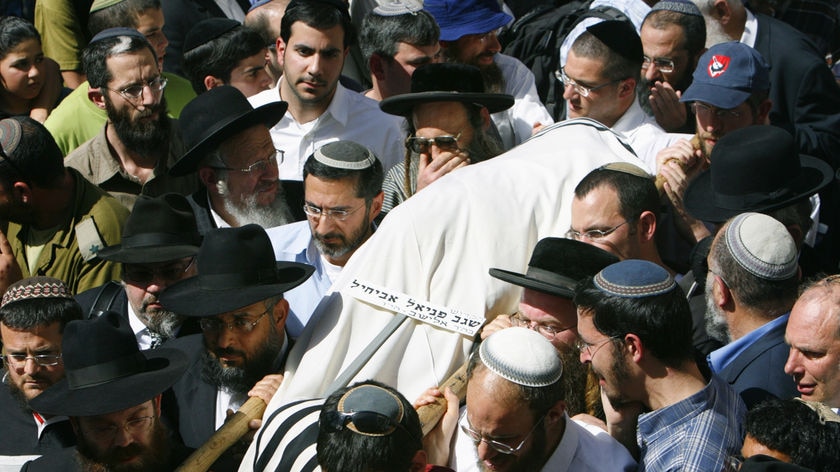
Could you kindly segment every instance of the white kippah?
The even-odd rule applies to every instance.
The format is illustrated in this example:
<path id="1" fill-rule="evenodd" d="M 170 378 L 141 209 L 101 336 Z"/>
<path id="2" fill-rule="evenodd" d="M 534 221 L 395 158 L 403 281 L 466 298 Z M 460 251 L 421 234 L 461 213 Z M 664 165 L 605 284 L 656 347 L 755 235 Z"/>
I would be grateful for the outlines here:
<path id="1" fill-rule="evenodd" d="M 797 250 L 793 239 L 783 224 L 771 217 L 760 213 L 744 213 L 735 217 L 728 225 L 724 236 L 728 247 L 735 261 L 746 270 L 758 278 L 774 281 L 788 279 L 796 275 L 798 269 L 797 258 Z"/>
<path id="2" fill-rule="evenodd" d="M 394 16 L 406 14 L 410 14 L 415 15 L 424 8 L 422 1 L 414 0 L 377 0 L 377 5 L 373 10 L 374 13 L 382 16 Z"/>
<path id="3" fill-rule="evenodd" d="M 563 367 L 558 352 L 547 339 L 535 331 L 522 327 L 515 327 L 495 332 L 481 343 L 479 350 L 480 359 L 486 367 L 499 376 L 517 384 L 532 387 L 542 387 L 550 385 L 556 382 L 561 378 Z"/>

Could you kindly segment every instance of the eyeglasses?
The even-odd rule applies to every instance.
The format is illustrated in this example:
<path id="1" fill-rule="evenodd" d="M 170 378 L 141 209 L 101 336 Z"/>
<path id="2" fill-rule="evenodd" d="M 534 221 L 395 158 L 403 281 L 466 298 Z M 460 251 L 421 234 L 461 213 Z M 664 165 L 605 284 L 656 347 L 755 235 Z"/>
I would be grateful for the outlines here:
<path id="1" fill-rule="evenodd" d="M 596 241 L 601 240 L 613 233 L 622 226 L 630 222 L 625 220 L 624 222 L 614 227 L 604 230 L 594 229 L 581 232 L 570 228 L 565 234 L 566 238 L 577 240 L 587 239 L 591 241 Z"/>
<path id="2" fill-rule="evenodd" d="M 537 428 L 543 421 L 546 415 L 544 414 L 535 424 L 519 444 L 515 448 L 509 445 L 504 443 L 487 437 L 477 431 L 473 430 L 469 425 L 464 422 L 464 418 L 467 410 L 465 409 L 462 413 L 459 423 L 463 432 L 477 445 L 483 441 L 490 447 L 501 454 L 508 455 L 515 454 L 520 451 L 526 442 Z"/>
<path id="3" fill-rule="evenodd" d="M 646 55 L 643 58 L 642 69 L 645 70 L 649 69 L 652 65 L 657 68 L 660 72 L 665 73 L 672 73 L 674 69 L 675 65 L 673 60 L 665 58 L 651 58 Z"/>
<path id="4" fill-rule="evenodd" d="M 531 320 L 525 319 L 523 314 L 520 312 L 516 312 L 511 318 L 511 324 L 515 327 L 523 327 L 534 330 L 538 332 L 551 341 L 559 333 L 574 328 L 575 326 L 560 328 L 536 322 Z"/>
<path id="5" fill-rule="evenodd" d="M 308 203 L 303 205 L 303 210 L 310 220 L 316 221 L 320 220 L 321 216 L 327 217 L 340 222 L 344 221 L 352 214 L 361 208 L 366 206 L 366 203 L 352 210 L 344 209 L 324 209 Z"/>
<path id="6" fill-rule="evenodd" d="M 610 85 L 616 83 L 620 82 L 625 79 L 613 80 L 600 85 L 591 87 L 582 85 L 570 78 L 565 73 L 564 68 L 555 71 L 555 77 L 563 83 L 564 87 L 572 86 L 577 93 L 583 97 L 588 97 L 592 92 Z"/>
<path id="7" fill-rule="evenodd" d="M 149 430 L 154 422 L 155 416 L 144 416 L 128 420 L 120 426 L 112 424 L 105 426 L 99 426 L 91 428 L 92 435 L 96 437 L 100 443 L 111 443 L 115 440 L 118 433 L 122 430 L 131 435 L 139 435 Z"/>
<path id="8" fill-rule="evenodd" d="M 390 417 L 377 412 L 369 411 L 342 412 L 338 411 L 328 411 L 324 417 L 324 426 L 333 431 L 342 431 L 351 421 L 356 430 L 362 433 L 380 435 L 388 435 L 392 433 L 397 429 L 401 429 L 408 435 L 413 437 L 409 431 L 399 422 Z"/>
<path id="9" fill-rule="evenodd" d="M 731 109 L 721 109 L 698 102 L 692 102 L 692 110 L 699 119 L 704 120 L 709 120 L 713 115 L 721 120 L 731 120 L 740 118 L 744 113 Z"/>
<path id="10" fill-rule="evenodd" d="M 598 343 L 592 344 L 586 342 L 580 339 L 576 342 L 576 348 L 580 351 L 581 355 L 585 350 L 588 354 L 590 359 L 594 357 L 597 352 L 605 345 L 609 342 L 621 338 L 617 336 L 612 336 Z"/>
<path id="11" fill-rule="evenodd" d="M 232 321 L 228 323 L 216 318 L 204 318 L 200 319 L 199 324 L 203 332 L 208 333 L 218 333 L 225 327 L 236 334 L 247 334 L 253 331 L 257 324 L 271 311 L 268 308 L 253 321 L 243 317 L 237 317 Z"/>
<path id="12" fill-rule="evenodd" d="M 284 150 L 275 149 L 273 154 L 269 157 L 257 161 L 244 168 L 234 168 L 223 166 L 210 166 L 213 168 L 222 170 L 239 172 L 247 174 L 254 173 L 261 173 L 268 169 L 272 166 L 276 167 L 278 162 L 282 163 L 284 160 Z"/>
<path id="13" fill-rule="evenodd" d="M 156 268 L 141 264 L 124 264 L 123 269 L 123 278 L 128 282 L 136 284 L 150 284 L 156 280 L 163 280 L 169 282 L 181 280 L 194 262 L 195 256 L 188 259 L 172 263 L 162 267 Z"/>
<path id="14" fill-rule="evenodd" d="M 142 99 L 145 87 L 148 86 L 151 91 L 156 94 L 162 92 L 165 88 L 169 79 L 159 76 L 146 82 L 142 82 L 138 84 L 134 84 L 120 90 L 107 89 L 118 93 L 126 99 L 130 101 Z"/>
<path id="15" fill-rule="evenodd" d="M 458 140 L 462 134 L 460 131 L 456 136 L 444 135 L 433 138 L 426 138 L 414 136 L 406 139 L 405 144 L 406 148 L 417 154 L 428 153 L 431 145 L 437 146 L 439 150 L 453 152 L 460 150 L 458 144 Z"/>
<path id="16" fill-rule="evenodd" d="M 61 363 L 62 358 L 61 354 L 46 354 L 30 355 L 19 353 L 14 353 L 12 354 L 5 354 L 4 357 L 9 366 L 16 369 L 24 368 L 27 360 L 32 359 L 37 366 L 46 367 L 55 366 Z"/>

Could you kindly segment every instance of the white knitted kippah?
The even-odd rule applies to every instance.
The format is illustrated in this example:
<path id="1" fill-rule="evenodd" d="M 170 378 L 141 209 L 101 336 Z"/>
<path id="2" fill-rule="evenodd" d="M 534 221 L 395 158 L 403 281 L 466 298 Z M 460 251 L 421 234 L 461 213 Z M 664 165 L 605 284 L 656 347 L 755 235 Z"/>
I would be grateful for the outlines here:
<path id="1" fill-rule="evenodd" d="M 729 223 L 724 236 L 728 247 L 733 257 L 738 264 L 753 275 L 762 279 L 775 281 L 788 279 L 796 275 L 798 268 L 796 246 L 786 227 L 780 222 L 769 216 L 758 213 L 745 213 L 737 216 Z"/>
<path id="2" fill-rule="evenodd" d="M 486 367 L 499 376 L 517 384 L 532 387 L 542 387 L 553 384 L 561 378 L 563 367 L 557 351 L 551 343 L 543 336 L 537 332 L 523 327 L 515 327 L 495 332 L 481 343 L 479 350 L 480 359 Z"/>

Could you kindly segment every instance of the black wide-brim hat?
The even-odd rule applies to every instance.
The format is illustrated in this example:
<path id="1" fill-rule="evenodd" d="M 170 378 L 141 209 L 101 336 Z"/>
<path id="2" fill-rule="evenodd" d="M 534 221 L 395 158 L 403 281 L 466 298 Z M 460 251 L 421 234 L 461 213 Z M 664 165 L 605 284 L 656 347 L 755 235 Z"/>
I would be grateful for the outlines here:
<path id="1" fill-rule="evenodd" d="M 233 86 L 219 86 L 197 96 L 184 107 L 178 119 L 181 128 L 184 147 L 187 151 L 169 170 L 170 175 L 181 176 L 196 171 L 201 160 L 208 152 L 218 147 L 222 142 L 238 133 L 258 124 L 262 124 L 269 128 L 273 127 L 283 116 L 289 106 L 286 102 L 278 101 L 267 104 L 254 109 L 243 94 Z"/>
<path id="2" fill-rule="evenodd" d="M 687 187 L 684 197 L 684 206 L 694 218 L 712 223 L 721 223 L 743 212 L 766 212 L 783 208 L 812 195 L 828 185 L 836 177 L 830 165 L 815 157 L 800 154 L 793 136 L 783 129 L 768 125 L 754 125 L 727 133 L 715 145 L 710 155 L 711 167 L 697 176 Z"/>
<path id="3" fill-rule="evenodd" d="M 65 378 L 50 387 L 29 402 L 33 410 L 43 414 L 71 416 L 75 417 L 103 415 L 134 407 L 152 399 L 175 383 L 185 373 L 189 361 L 185 353 L 176 349 L 168 348 L 140 351 L 127 318 L 115 312 L 107 312 L 101 316 L 87 320 L 75 320 L 66 325 L 62 339 L 62 359 L 65 370 Z"/>
<path id="4" fill-rule="evenodd" d="M 384 112 L 394 115 L 409 117 L 414 106 L 421 103 L 444 102 L 459 102 L 486 107 L 491 114 L 508 109 L 514 104 L 514 97 L 507 94 L 485 93 L 483 78 L 479 69 L 470 65 L 454 63 L 436 63 L 426 65 L 415 70 L 411 78 L 411 93 L 398 95 L 387 98 L 380 102 L 380 107 Z"/>
<path id="5" fill-rule="evenodd" d="M 283 293 L 303 283 L 315 271 L 313 266 L 292 262 L 277 262 L 268 236 L 263 228 L 254 223 L 237 228 L 218 228 L 207 233 L 196 258 L 197 275 L 180 281 L 168 287 L 160 296 L 161 303 L 169 310 L 186 316 L 197 317 L 214 316 L 244 307 Z"/>
<path id="6" fill-rule="evenodd" d="M 617 257 L 597 247 L 576 240 L 552 237 L 540 240 L 535 247 L 526 274 L 495 268 L 490 268 L 489 272 L 491 276 L 510 283 L 530 289 L 549 294 L 571 299 L 577 284 L 581 279 L 593 276 L 606 267 L 619 261 Z"/>
<path id="7" fill-rule="evenodd" d="M 168 193 L 157 197 L 139 196 L 123 228 L 121 243 L 101 249 L 97 254 L 101 259 L 123 263 L 139 264 L 165 262 L 195 255 L 198 251 L 201 240 L 193 210 L 185 196 L 173 193 Z"/>

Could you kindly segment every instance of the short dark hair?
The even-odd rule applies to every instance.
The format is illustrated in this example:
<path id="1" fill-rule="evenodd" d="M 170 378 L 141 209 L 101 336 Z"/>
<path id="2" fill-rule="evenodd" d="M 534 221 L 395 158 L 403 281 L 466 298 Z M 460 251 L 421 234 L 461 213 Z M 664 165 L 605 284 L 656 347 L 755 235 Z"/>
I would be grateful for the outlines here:
<path id="1" fill-rule="evenodd" d="M 598 168 L 586 175 L 577 185 L 574 190 L 576 198 L 582 199 L 593 190 L 602 186 L 608 186 L 616 191 L 619 201 L 619 210 L 623 218 L 628 221 L 636 221 L 643 212 L 649 211 L 658 216 L 660 205 L 659 195 L 656 189 L 653 178 L 647 178 L 616 170 Z"/>
<path id="2" fill-rule="evenodd" d="M 64 328 L 68 322 L 82 319 L 83 315 L 82 309 L 78 302 L 72 299 L 62 298 L 34 298 L 10 303 L 0 308 L 0 322 L 7 327 L 17 330 L 30 330 L 38 326 L 47 326 L 59 322 L 59 332 L 63 332 Z"/>
<path id="3" fill-rule="evenodd" d="M 721 229 L 712 245 L 709 255 L 710 269 L 721 277 L 740 302 L 749 307 L 758 309 L 765 319 L 770 320 L 790 311 L 798 295 L 799 278 L 797 273 L 784 280 L 770 280 L 759 278 L 748 271 L 735 260 L 724 233 L 725 229 Z"/>
<path id="4" fill-rule="evenodd" d="M 533 414 L 535 418 L 542 416 L 558 402 L 565 399 L 565 385 L 562 378 L 549 385 L 541 387 L 533 387 L 511 382 L 520 396 L 520 400 L 525 403 Z M 479 349 L 474 349 L 469 361 L 467 369 L 467 381 L 469 382 L 473 377 L 476 371 L 488 368 L 480 358 Z"/>
<path id="5" fill-rule="evenodd" d="M 603 75 L 609 80 L 614 81 L 632 78 L 638 83 L 641 76 L 642 56 L 637 60 L 631 60 L 614 51 L 589 31 L 584 31 L 574 42 L 571 48 L 575 55 L 587 58 L 600 60 L 604 64 Z"/>
<path id="6" fill-rule="evenodd" d="M 92 37 L 106 29 L 118 27 L 124 27 L 136 29 L 139 25 L 139 16 L 147 10 L 151 9 L 160 10 L 162 7 L 161 0 L 124 0 L 100 10 L 90 13 L 88 19 L 88 29 Z"/>
<path id="7" fill-rule="evenodd" d="M 382 186 L 384 178 L 384 172 L 382 164 L 380 160 L 376 158 L 374 164 L 362 170 L 356 170 L 344 169 L 328 166 L 315 159 L 314 154 L 308 157 L 304 165 L 303 172 L 303 176 L 304 188 L 307 176 L 311 175 L 319 178 L 328 180 L 355 179 L 356 185 L 356 197 L 365 199 L 368 203 L 382 191 Z"/>
<path id="8" fill-rule="evenodd" d="M 105 87 L 113 77 L 107 66 L 107 58 L 123 54 L 132 53 L 146 49 L 151 52 L 157 64 L 157 57 L 155 51 L 148 41 L 134 36 L 114 36 L 91 43 L 81 52 L 82 64 L 88 80 L 90 87 L 95 88 Z"/>
<path id="9" fill-rule="evenodd" d="M 216 38 L 183 53 L 182 60 L 183 69 L 195 92 L 199 94 L 207 91 L 203 81 L 206 76 L 213 76 L 226 83 L 230 82 L 231 72 L 241 61 L 262 52 L 266 46 L 260 34 L 252 28 L 244 26 L 238 26 Z"/>
<path id="10" fill-rule="evenodd" d="M 280 36 L 287 45 L 291 35 L 291 28 L 294 23 L 300 21 L 310 27 L 321 30 L 329 29 L 336 26 L 341 26 L 344 32 L 343 46 L 346 48 L 355 44 L 356 36 L 355 29 L 351 20 L 347 6 L 341 7 L 344 3 L 340 0 L 293 0 L 287 7 L 281 22 Z"/>
<path id="11" fill-rule="evenodd" d="M 384 384 L 371 380 L 367 380 L 336 391 L 327 398 L 321 412 L 319 422 L 323 425 L 327 413 L 336 411 L 339 400 L 350 390 L 361 385 L 372 385 L 380 387 L 397 396 L 402 403 L 404 414 L 400 423 L 404 428 L 396 428 L 393 433 L 382 436 L 372 436 L 360 434 L 346 428 L 336 431 L 320 426 L 317 443 L 317 457 L 319 465 L 328 472 L 382 472 L 409 471 L 415 454 L 423 448 L 421 424 L 417 413 L 405 397 L 396 390 Z"/>
<path id="12" fill-rule="evenodd" d="M 41 44 L 41 39 L 40 35 L 32 23 L 22 18 L 12 16 L 0 17 L 0 59 L 5 58 L 8 53 L 19 44 L 24 41 L 30 39 L 35 39 Z"/>
<path id="13" fill-rule="evenodd" d="M 836 448 L 840 440 L 840 423 L 829 421 L 822 422 L 819 414 L 804 403 L 795 399 L 781 400 L 776 399 L 758 404 L 746 414 L 745 427 L 746 433 L 764 446 L 789 456 L 792 463 L 820 472 L 835 471 L 840 461 L 840 449 Z"/>
<path id="14" fill-rule="evenodd" d="M 683 31 L 684 39 L 680 47 L 686 50 L 691 57 L 697 56 L 705 49 L 706 37 L 706 27 L 704 18 L 701 16 L 686 14 L 669 10 L 653 10 L 648 13 L 643 22 L 642 27 L 647 24 L 658 30 L 664 30 L 670 25 L 675 25 L 680 27 Z"/>
<path id="15" fill-rule="evenodd" d="M 637 335 L 646 349 L 655 357 L 667 366 L 676 367 L 693 358 L 692 335 L 692 315 L 683 291 L 678 286 L 663 294 L 638 298 L 619 297 L 605 292 L 594 285 L 593 276 L 580 281 L 576 289 L 573 303 L 587 316 L 591 314 L 594 325 L 601 333 L 620 340 L 630 333 Z"/>
<path id="16" fill-rule="evenodd" d="M 16 182 L 25 182 L 43 188 L 55 188 L 65 173 L 63 154 L 50 133 L 41 123 L 26 116 L 15 116 L 6 119 L 18 121 L 21 126 L 23 135 L 16 147 L 12 150 L 3 149 L 4 158 L 0 160 L 0 178 L 8 189 Z"/>
<path id="17" fill-rule="evenodd" d="M 438 26 L 431 14 L 424 10 L 415 13 L 390 16 L 381 15 L 371 12 L 363 19 L 359 34 L 359 44 L 365 59 L 369 60 L 372 55 L 376 54 L 388 61 L 392 61 L 397 52 L 399 42 L 417 46 L 428 46 L 433 45 L 439 41 L 440 31 Z"/>

